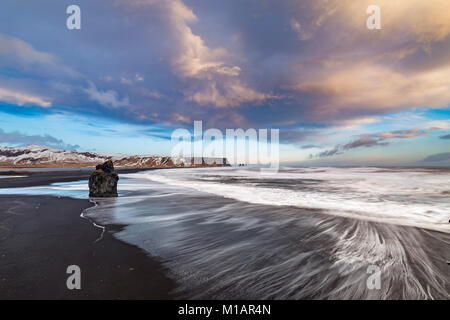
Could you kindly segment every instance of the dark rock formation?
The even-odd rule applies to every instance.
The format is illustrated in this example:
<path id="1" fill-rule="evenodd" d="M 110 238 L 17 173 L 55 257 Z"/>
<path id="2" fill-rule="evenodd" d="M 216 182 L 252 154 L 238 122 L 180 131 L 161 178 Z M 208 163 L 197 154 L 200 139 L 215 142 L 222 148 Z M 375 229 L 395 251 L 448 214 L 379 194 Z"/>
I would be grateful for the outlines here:
<path id="1" fill-rule="evenodd" d="M 119 179 L 118 175 L 114 169 L 113 163 L 110 159 L 103 164 L 96 166 L 96 170 L 91 174 L 89 181 L 89 197 L 118 197 L 117 188 L 117 184 Z"/>

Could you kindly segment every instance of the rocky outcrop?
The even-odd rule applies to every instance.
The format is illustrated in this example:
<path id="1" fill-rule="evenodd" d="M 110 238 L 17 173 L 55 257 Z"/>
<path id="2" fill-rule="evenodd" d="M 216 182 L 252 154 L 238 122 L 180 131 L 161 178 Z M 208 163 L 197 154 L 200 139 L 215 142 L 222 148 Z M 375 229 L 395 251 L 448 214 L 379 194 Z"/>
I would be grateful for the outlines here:
<path id="1" fill-rule="evenodd" d="M 113 161 L 109 160 L 104 163 L 96 166 L 96 170 L 91 174 L 89 181 L 89 197 L 118 197 L 117 189 L 117 185 L 119 178 L 117 173 L 114 168 Z"/>

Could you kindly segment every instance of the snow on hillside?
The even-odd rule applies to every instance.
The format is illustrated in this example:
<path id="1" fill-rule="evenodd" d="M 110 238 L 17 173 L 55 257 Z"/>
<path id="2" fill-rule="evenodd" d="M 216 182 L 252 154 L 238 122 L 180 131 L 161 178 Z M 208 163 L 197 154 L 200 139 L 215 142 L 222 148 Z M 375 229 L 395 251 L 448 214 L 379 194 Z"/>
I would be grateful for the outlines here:
<path id="1" fill-rule="evenodd" d="M 95 163 L 104 161 L 108 159 L 106 157 L 92 153 L 86 153 L 68 150 L 61 150 L 39 146 L 33 145 L 24 147 L 12 148 L 8 147 L 0 148 L 0 163 L 6 162 L 15 165 L 31 165 L 39 163 L 42 164 L 58 162 L 61 163 Z"/>
<path id="2" fill-rule="evenodd" d="M 46 147 L 34 145 L 14 148 L 10 147 L 0 147 L 0 167 L 8 167 L 12 168 L 17 167 L 90 167 L 108 160 L 113 160 L 116 167 L 128 167 L 132 168 L 147 167 L 162 167 L 185 166 L 190 166 L 192 159 L 179 157 L 179 158 L 146 155 L 144 156 L 133 156 L 118 154 L 100 154 L 88 152 L 80 152 L 73 150 L 62 150 Z M 215 159 L 217 165 L 223 165 L 223 158 Z"/>

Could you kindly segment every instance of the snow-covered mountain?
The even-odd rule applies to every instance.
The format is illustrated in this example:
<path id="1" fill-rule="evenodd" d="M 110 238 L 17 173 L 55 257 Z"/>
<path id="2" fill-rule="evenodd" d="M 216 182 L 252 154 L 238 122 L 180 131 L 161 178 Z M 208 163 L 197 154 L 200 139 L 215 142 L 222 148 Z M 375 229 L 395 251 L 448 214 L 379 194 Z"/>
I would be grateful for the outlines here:
<path id="1" fill-rule="evenodd" d="M 113 160 L 115 167 L 141 168 L 156 167 L 176 167 L 193 166 L 193 158 L 177 158 L 147 155 L 143 156 L 139 155 L 133 156 L 118 154 L 100 154 L 88 152 L 80 152 L 73 150 L 62 150 L 46 147 L 34 145 L 14 148 L 10 147 L 0 147 L 0 167 L 8 168 L 77 168 L 92 167 L 107 160 Z M 210 161 L 205 161 L 211 166 L 221 166 L 227 163 L 225 159 L 221 158 L 215 158 Z M 209 166 L 204 161 L 201 166 Z"/>

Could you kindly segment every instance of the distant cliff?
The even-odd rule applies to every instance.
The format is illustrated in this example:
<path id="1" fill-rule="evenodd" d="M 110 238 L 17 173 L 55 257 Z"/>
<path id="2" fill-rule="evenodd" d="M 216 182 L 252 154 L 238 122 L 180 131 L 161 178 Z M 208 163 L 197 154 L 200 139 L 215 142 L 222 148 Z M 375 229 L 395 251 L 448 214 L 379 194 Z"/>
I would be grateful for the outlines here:
<path id="1" fill-rule="evenodd" d="M 194 158 L 185 158 L 181 157 L 173 158 L 169 156 L 137 155 L 133 156 L 117 154 L 100 154 L 89 152 L 80 152 L 72 150 L 61 150 L 40 146 L 30 145 L 30 146 L 14 148 L 6 147 L 0 148 L 0 168 L 84 168 L 91 167 L 109 160 L 113 161 L 115 167 L 136 168 L 140 168 L 157 167 L 161 168 L 170 167 L 188 167 L 225 166 L 229 165 L 225 158 L 210 158 L 202 159 L 202 164 L 194 164 Z"/>

